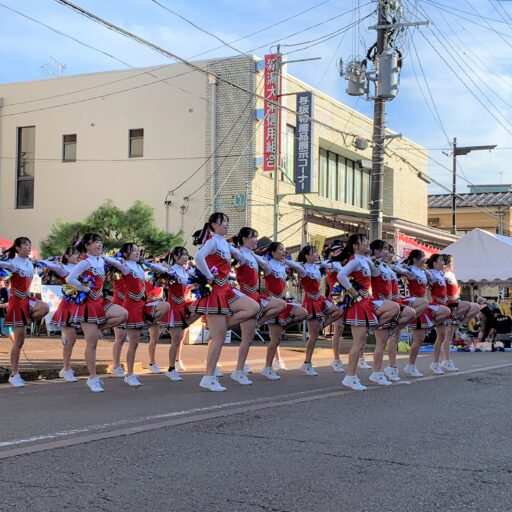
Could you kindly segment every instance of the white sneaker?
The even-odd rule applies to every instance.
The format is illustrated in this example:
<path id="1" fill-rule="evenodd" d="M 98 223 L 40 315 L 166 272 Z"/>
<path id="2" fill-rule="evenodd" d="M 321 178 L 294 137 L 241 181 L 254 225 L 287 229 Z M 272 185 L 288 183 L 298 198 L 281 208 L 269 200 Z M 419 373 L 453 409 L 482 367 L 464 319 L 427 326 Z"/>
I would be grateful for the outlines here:
<path id="1" fill-rule="evenodd" d="M 455 366 L 452 360 L 443 360 L 441 363 L 441 368 L 449 372 L 455 372 L 459 371 L 459 369 L 455 367 Z"/>
<path id="2" fill-rule="evenodd" d="M 176 369 L 174 370 L 165 372 L 165 376 L 169 379 L 174 382 L 178 382 L 184 380 Z"/>
<path id="3" fill-rule="evenodd" d="M 398 374 L 398 368 L 396 367 L 392 367 L 388 366 L 383 369 L 383 371 L 387 379 L 393 382 L 397 382 L 401 380 Z"/>
<path id="4" fill-rule="evenodd" d="M 249 364 L 244 364 L 243 371 L 247 374 L 252 373 L 252 370 Z"/>
<path id="5" fill-rule="evenodd" d="M 431 363 L 430 368 L 434 374 L 440 375 L 444 374 L 444 372 L 439 363 Z"/>
<path id="6" fill-rule="evenodd" d="M 284 361 L 282 360 L 278 360 L 274 359 L 272 366 L 274 369 L 279 370 L 286 370 L 288 369 Z"/>
<path id="7" fill-rule="evenodd" d="M 299 369 L 301 372 L 308 376 L 316 376 L 319 374 L 318 373 L 313 367 L 311 363 L 304 363 Z"/>
<path id="8" fill-rule="evenodd" d="M 360 383 L 359 379 L 355 376 L 350 376 L 346 375 L 343 379 L 342 381 L 342 385 L 356 391 L 365 391 L 367 388 L 363 385 Z"/>
<path id="9" fill-rule="evenodd" d="M 158 364 L 154 363 L 149 365 L 149 369 L 150 373 L 154 374 L 158 374 L 162 373 L 161 369 Z"/>
<path id="10" fill-rule="evenodd" d="M 265 367 L 261 370 L 260 374 L 270 380 L 278 380 L 281 378 L 275 371 L 272 367 Z"/>
<path id="11" fill-rule="evenodd" d="M 123 378 L 127 376 L 126 375 L 122 366 L 117 366 L 119 367 L 113 367 L 111 371 L 111 374 L 115 377 L 119 378 Z"/>
<path id="12" fill-rule="evenodd" d="M 345 369 L 341 361 L 339 360 L 333 360 L 331 364 L 330 365 L 332 369 L 336 372 L 341 373 L 345 372 Z"/>
<path id="13" fill-rule="evenodd" d="M 177 372 L 184 372 L 186 371 L 186 367 L 181 360 L 177 360 L 176 362 L 175 360 L 175 368 Z"/>
<path id="14" fill-rule="evenodd" d="M 253 381 L 249 380 L 245 372 L 244 371 L 234 370 L 236 371 L 232 372 L 230 376 L 232 380 L 236 381 L 237 382 L 242 385 L 248 385 L 253 384 Z"/>
<path id="15" fill-rule="evenodd" d="M 132 374 L 125 377 L 124 380 L 125 383 L 132 387 L 137 387 L 141 386 L 141 382 L 140 382 L 135 374 Z"/>
<path id="16" fill-rule="evenodd" d="M 76 378 L 72 369 L 66 370 L 64 368 L 59 371 L 59 377 L 64 379 L 67 382 L 75 382 L 79 380 Z"/>
<path id="17" fill-rule="evenodd" d="M 100 380 L 97 376 L 93 378 L 89 377 L 87 380 L 87 385 L 91 391 L 96 393 L 105 391 Z"/>
<path id="18" fill-rule="evenodd" d="M 224 375 L 220 368 L 220 365 L 217 365 L 215 369 L 214 376 L 218 378 L 223 377 Z"/>
<path id="19" fill-rule="evenodd" d="M 367 363 L 364 358 L 365 357 L 361 357 L 358 361 L 358 367 L 362 369 L 370 369 L 373 367 Z"/>
<path id="20" fill-rule="evenodd" d="M 14 387 L 23 387 L 25 386 L 25 382 L 21 377 L 19 373 L 16 373 L 16 374 L 9 377 L 8 382 Z"/>
<path id="21" fill-rule="evenodd" d="M 383 386 L 387 386 L 392 385 L 392 383 L 386 379 L 386 378 L 383 372 L 372 372 L 370 376 L 369 375 L 369 380 L 373 382 Z"/>
<path id="22" fill-rule="evenodd" d="M 417 369 L 416 365 L 409 365 L 409 364 L 404 367 L 403 371 L 413 377 L 423 377 L 423 374 Z"/>
<path id="23" fill-rule="evenodd" d="M 200 387 L 209 390 L 209 391 L 218 392 L 226 391 L 227 388 L 221 386 L 216 376 L 203 376 L 199 384 Z"/>

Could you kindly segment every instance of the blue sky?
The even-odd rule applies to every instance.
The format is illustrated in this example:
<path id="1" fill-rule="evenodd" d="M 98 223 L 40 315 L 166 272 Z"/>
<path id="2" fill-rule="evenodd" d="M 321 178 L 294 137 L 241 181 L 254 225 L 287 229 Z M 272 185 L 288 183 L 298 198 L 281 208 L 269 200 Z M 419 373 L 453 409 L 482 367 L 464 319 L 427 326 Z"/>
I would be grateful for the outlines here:
<path id="1" fill-rule="evenodd" d="M 512 129 L 512 0 L 402 0 L 405 20 L 412 21 L 428 18 L 432 23 L 429 28 L 409 29 L 399 42 L 404 58 L 400 89 L 397 97 L 387 105 L 387 125 L 432 150 L 430 163 L 429 172 L 438 182 L 451 187 L 451 160 L 441 150 L 449 151 L 447 142 L 456 136 L 460 145 L 498 144 L 499 149 L 492 152 L 475 152 L 458 159 L 460 174 L 458 192 L 468 191 L 463 177 L 474 183 L 511 183 Z M 63 73 L 67 75 L 124 68 L 118 61 L 79 45 L 6 9 L 2 5 L 13 8 L 135 66 L 145 66 L 170 62 L 166 58 L 80 16 L 53 0 L 0 0 L 0 83 L 4 83 L 45 78 L 41 66 L 53 63 L 52 57 L 67 66 Z M 283 53 L 307 46 L 306 42 L 331 33 L 372 12 L 375 8 L 375 0 L 158 0 L 163 4 L 226 41 L 245 53 L 263 45 L 255 54 L 262 56 L 274 41 L 281 41 Z M 183 57 L 190 58 L 221 45 L 218 41 L 162 9 L 150 0 L 74 0 L 81 6 Z M 310 48 L 292 54 L 289 58 L 323 57 L 320 61 L 298 63 L 289 66 L 291 73 L 360 111 L 371 115 L 372 103 L 351 98 L 345 93 L 346 83 L 339 77 L 337 66 L 339 57 L 362 56 L 375 39 L 375 32 L 367 29 L 376 19 L 372 16 L 354 28 Z M 309 8 L 309 12 L 252 36 L 246 36 Z M 226 47 L 205 54 L 204 58 L 234 55 L 236 51 Z M 444 192 L 441 187 L 433 185 L 430 192 Z"/>

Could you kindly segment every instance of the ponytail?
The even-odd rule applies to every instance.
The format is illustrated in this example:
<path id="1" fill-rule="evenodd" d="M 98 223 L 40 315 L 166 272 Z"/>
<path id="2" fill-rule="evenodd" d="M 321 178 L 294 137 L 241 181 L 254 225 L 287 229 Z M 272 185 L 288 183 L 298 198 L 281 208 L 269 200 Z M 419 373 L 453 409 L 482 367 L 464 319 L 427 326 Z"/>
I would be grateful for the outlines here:
<path id="1" fill-rule="evenodd" d="M 297 262 L 302 263 L 306 263 L 306 257 L 310 255 L 314 249 L 315 251 L 315 247 L 311 245 L 307 245 L 302 248 L 297 257 Z"/>
<path id="2" fill-rule="evenodd" d="M 251 238 L 258 237 L 258 232 L 254 229 L 250 227 L 243 227 L 243 229 L 242 227 L 237 235 L 236 235 L 231 239 L 233 243 L 236 247 L 240 247 L 243 246 L 243 239 L 246 238 Z"/>
<path id="3" fill-rule="evenodd" d="M 353 234 L 348 238 L 347 243 L 341 253 L 339 257 L 339 261 L 343 263 L 347 262 L 350 257 L 354 254 L 354 245 L 359 244 L 365 237 L 365 235 L 357 233 L 359 234 Z"/>
<path id="4" fill-rule="evenodd" d="M 284 245 L 280 242 L 271 242 L 261 253 L 262 255 L 271 257 L 272 259 L 272 253 L 274 253 L 279 247 Z"/>
<path id="5" fill-rule="evenodd" d="M 437 254 L 433 254 L 428 258 L 427 262 L 427 266 L 429 269 L 433 269 L 433 266 L 435 262 L 439 259 L 442 259 L 444 264 L 445 259 L 443 255 L 439 253 L 435 253 Z"/>
<path id="6" fill-rule="evenodd" d="M 76 246 L 72 245 L 67 247 L 63 254 L 62 253 L 61 260 L 62 264 L 68 264 L 69 262 L 69 257 L 76 253 L 80 254 Z"/>
<path id="7" fill-rule="evenodd" d="M 15 249 L 22 246 L 20 245 L 27 243 L 31 243 L 30 239 L 26 237 L 19 237 L 14 240 L 14 241 L 12 246 L 4 251 L 3 250 L 3 254 L 6 254 L 9 259 L 12 259 L 16 257 L 18 251 Z"/>
<path id="8" fill-rule="evenodd" d="M 425 257 L 425 255 L 423 251 L 418 249 L 413 249 L 404 261 L 404 263 L 408 266 L 410 266 L 414 264 L 414 259 L 418 260 L 418 261 Z"/>
<path id="9" fill-rule="evenodd" d="M 193 233 L 193 245 L 203 245 L 212 235 L 214 233 L 213 224 L 219 224 L 225 220 L 229 221 L 229 217 L 225 214 L 221 212 L 216 212 L 209 216 L 208 222 L 204 225 L 202 229 L 197 231 Z"/>

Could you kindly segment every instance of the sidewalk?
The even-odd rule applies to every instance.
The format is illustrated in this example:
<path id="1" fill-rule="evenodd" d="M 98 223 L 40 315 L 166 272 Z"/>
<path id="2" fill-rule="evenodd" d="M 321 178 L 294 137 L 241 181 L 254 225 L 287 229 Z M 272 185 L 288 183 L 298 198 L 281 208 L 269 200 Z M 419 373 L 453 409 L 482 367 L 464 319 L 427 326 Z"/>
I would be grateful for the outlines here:
<path id="1" fill-rule="evenodd" d="M 62 346 L 60 338 L 54 337 L 31 337 L 26 339 L 20 359 L 20 374 L 24 380 L 57 379 L 59 371 L 62 367 Z M 190 372 L 200 372 L 204 371 L 207 348 L 207 344 L 201 345 L 184 345 L 182 351 L 181 358 Z M 303 359 L 305 343 L 299 335 L 291 335 L 281 343 L 281 357 L 287 362 L 299 364 Z M 100 375 L 110 372 L 112 365 L 112 347 L 113 339 L 109 337 L 99 341 L 97 351 L 97 370 Z M 84 358 L 85 343 L 84 339 L 78 339 L 73 352 L 72 366 L 77 376 L 83 376 L 88 374 Z M 0 341 L 0 383 L 7 382 L 9 374 L 9 360 L 10 342 L 8 338 L 2 337 Z M 224 370 L 232 371 L 236 365 L 239 343 L 224 345 L 220 362 Z M 266 350 L 266 345 L 256 340 L 250 350 L 247 363 L 258 369 L 264 365 Z M 147 341 L 142 341 L 138 349 L 136 359 L 135 372 L 140 374 L 148 371 L 149 364 L 148 345 Z M 164 339 L 159 342 L 156 351 L 156 361 L 164 371 L 168 368 L 169 339 Z M 319 340 L 315 354 L 319 358 L 332 359 L 331 338 Z M 347 354 L 351 344 L 351 339 L 343 339 L 342 344 L 342 353 Z M 122 362 L 125 357 L 127 344 L 124 344 L 122 356 Z M 341 358 L 346 362 L 346 356 Z"/>

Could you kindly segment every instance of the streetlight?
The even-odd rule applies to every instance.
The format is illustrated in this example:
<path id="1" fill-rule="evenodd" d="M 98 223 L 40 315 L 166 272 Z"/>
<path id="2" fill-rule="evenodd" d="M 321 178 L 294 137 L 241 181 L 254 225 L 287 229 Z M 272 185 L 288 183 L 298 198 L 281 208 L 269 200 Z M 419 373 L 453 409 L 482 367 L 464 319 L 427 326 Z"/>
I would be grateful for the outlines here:
<path id="1" fill-rule="evenodd" d="M 456 168 L 456 157 L 466 155 L 472 151 L 485 150 L 490 150 L 495 149 L 497 145 L 468 146 L 464 147 L 457 147 L 457 140 L 454 136 L 453 142 L 452 165 L 453 172 L 452 170 L 452 226 L 451 233 L 457 235 L 456 220 L 456 175 L 457 177 Z"/>

